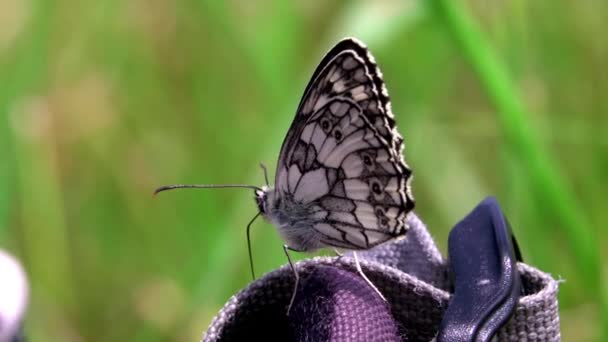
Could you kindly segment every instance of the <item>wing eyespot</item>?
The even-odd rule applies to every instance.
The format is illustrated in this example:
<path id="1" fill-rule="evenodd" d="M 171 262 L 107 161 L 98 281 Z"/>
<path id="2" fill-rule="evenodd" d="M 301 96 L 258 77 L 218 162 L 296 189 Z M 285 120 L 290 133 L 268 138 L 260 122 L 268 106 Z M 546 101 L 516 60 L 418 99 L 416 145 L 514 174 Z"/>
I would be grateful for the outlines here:
<path id="1" fill-rule="evenodd" d="M 333 134 L 335 139 L 339 142 L 340 141 L 341 141 L 343 137 L 342 133 L 339 129 L 335 129 Z"/>
<path id="2" fill-rule="evenodd" d="M 321 120 L 321 127 L 323 131 L 327 133 L 330 129 L 331 127 L 331 123 L 328 118 L 324 118 L 322 119 Z"/>
<path id="3" fill-rule="evenodd" d="M 382 193 L 382 188 L 380 184 L 377 180 L 372 180 L 371 183 L 371 188 L 374 194 L 379 195 L 383 194 Z"/>
<path id="4" fill-rule="evenodd" d="M 363 163 L 368 169 L 372 169 L 375 163 L 374 159 L 369 153 L 365 152 L 361 153 L 361 155 L 363 162 Z"/>

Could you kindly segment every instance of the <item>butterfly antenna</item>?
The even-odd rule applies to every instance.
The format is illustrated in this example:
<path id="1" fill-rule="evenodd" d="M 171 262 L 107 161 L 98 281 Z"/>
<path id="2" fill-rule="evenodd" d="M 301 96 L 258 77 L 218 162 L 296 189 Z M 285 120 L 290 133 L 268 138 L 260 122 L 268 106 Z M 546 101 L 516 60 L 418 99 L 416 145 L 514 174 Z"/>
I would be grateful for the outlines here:
<path id="1" fill-rule="evenodd" d="M 246 230 L 247 240 L 247 244 L 249 257 L 251 274 L 252 274 L 252 279 L 254 280 L 256 279 L 254 269 L 254 265 L 253 261 L 251 243 L 250 232 L 250 228 L 255 220 L 261 215 L 261 212 L 258 212 L 251 220 L 248 224 Z"/>
<path id="2" fill-rule="evenodd" d="M 204 189 L 211 188 L 247 188 L 255 190 L 263 191 L 263 189 L 259 187 L 253 185 L 241 184 L 234 184 L 216 185 L 210 184 L 212 185 L 190 184 L 175 184 L 173 185 L 168 185 L 157 188 L 154 192 L 154 195 L 164 191 L 177 189 L 190 188 L 200 188 Z"/>

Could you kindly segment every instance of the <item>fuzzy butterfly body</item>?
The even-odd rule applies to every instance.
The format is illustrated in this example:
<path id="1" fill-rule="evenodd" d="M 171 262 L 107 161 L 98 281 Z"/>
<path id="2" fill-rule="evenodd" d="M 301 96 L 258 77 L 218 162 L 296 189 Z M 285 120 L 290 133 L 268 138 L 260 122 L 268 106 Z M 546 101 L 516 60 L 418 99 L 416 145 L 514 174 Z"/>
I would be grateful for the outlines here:
<path id="1" fill-rule="evenodd" d="M 264 187 L 256 191 L 256 201 L 263 216 L 274 224 L 291 249 L 302 251 L 311 251 L 325 247 L 333 247 L 356 250 L 367 249 L 402 235 L 407 232 L 406 215 L 415 207 L 410 189 L 411 171 L 402 158 L 403 140 L 397 131 L 387 92 L 378 67 L 366 47 L 355 39 L 348 38 L 341 41 L 328 52 L 315 71 L 306 89 L 293 122 L 283 143 L 278 163 L 274 188 Z"/>

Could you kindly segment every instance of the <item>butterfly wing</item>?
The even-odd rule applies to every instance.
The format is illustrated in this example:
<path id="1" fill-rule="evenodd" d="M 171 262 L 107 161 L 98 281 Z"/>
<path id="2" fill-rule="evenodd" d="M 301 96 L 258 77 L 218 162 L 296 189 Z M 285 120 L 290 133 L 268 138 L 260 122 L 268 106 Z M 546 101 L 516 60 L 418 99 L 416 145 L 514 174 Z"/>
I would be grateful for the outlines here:
<path id="1" fill-rule="evenodd" d="M 406 215 L 413 209 L 414 204 L 409 185 L 411 171 L 402 158 L 403 140 L 397 131 L 388 96 L 381 74 L 367 48 L 359 42 L 349 38 L 341 41 L 324 57 L 307 86 L 296 115 L 281 149 L 277 170 L 274 197 L 292 202 L 291 207 L 295 206 L 300 217 L 305 213 L 307 222 L 315 232 L 315 237 L 320 245 L 351 249 L 366 249 L 406 233 Z"/>

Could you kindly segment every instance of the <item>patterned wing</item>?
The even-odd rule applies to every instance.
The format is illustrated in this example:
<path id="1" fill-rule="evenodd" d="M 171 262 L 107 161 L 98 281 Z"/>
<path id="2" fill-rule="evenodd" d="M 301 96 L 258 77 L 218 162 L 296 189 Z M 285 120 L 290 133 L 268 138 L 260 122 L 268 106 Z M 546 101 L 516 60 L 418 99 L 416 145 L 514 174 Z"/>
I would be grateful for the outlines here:
<path id="1" fill-rule="evenodd" d="M 337 44 L 325 57 L 317 68 L 305 91 L 293 123 L 282 146 L 276 177 L 275 197 L 293 202 L 290 207 L 305 208 L 306 213 L 321 245 L 352 249 L 367 249 L 405 233 L 407 229 L 406 216 L 413 208 L 414 204 L 409 185 L 411 171 L 404 161 L 401 153 L 403 141 L 396 128 L 387 93 L 379 70 L 365 46 L 353 39 L 345 39 Z"/>

